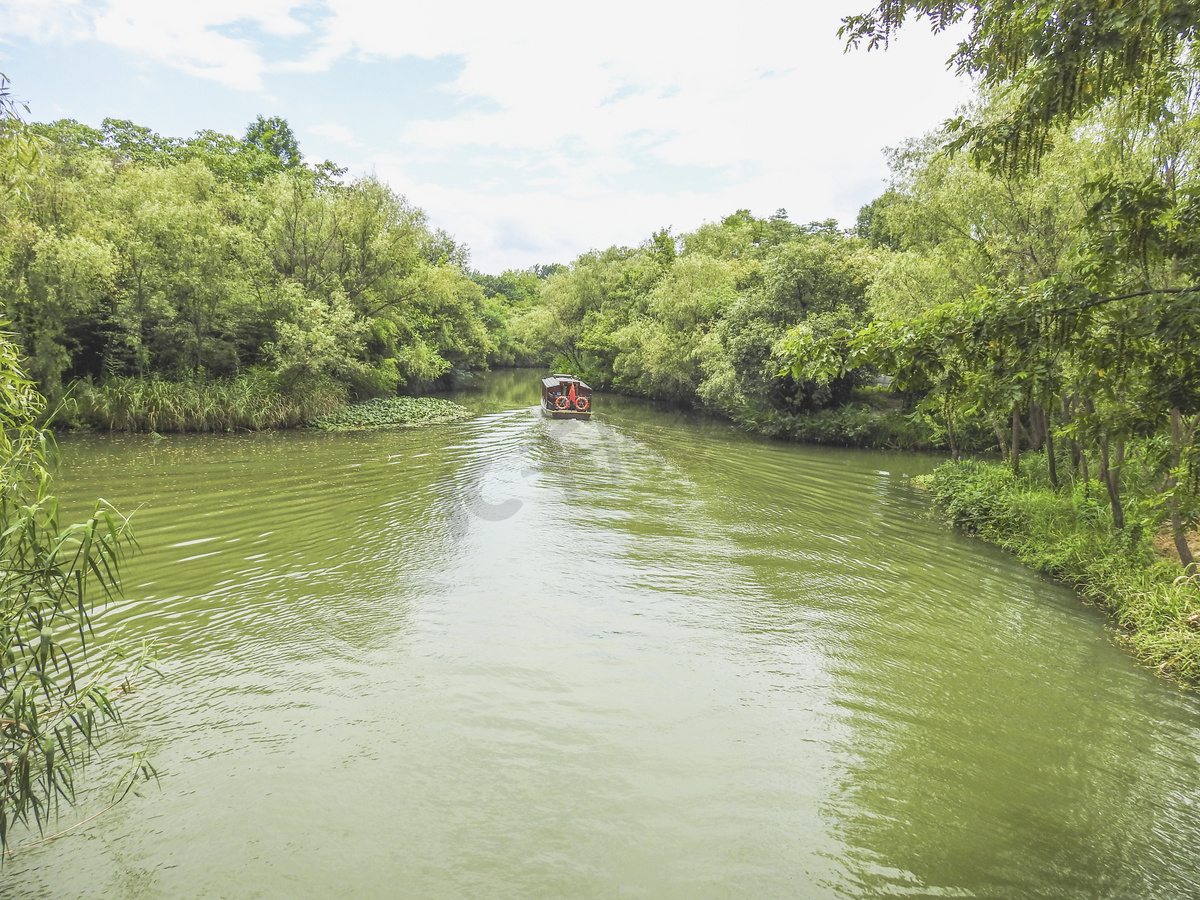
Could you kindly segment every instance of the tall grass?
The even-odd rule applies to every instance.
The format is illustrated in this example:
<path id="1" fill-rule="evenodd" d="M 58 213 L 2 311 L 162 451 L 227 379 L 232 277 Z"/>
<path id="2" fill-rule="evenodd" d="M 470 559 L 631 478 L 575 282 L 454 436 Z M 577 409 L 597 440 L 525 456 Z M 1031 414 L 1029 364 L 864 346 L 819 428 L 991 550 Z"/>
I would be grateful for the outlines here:
<path id="1" fill-rule="evenodd" d="M 169 381 L 158 378 L 111 377 L 99 385 L 88 381 L 79 383 L 74 390 L 74 418 L 80 424 L 109 430 L 139 432 L 206 432 L 240 430 L 258 430 L 296 426 L 311 418 L 331 413 L 345 403 L 345 389 L 329 381 L 314 381 L 298 385 L 285 392 L 269 372 L 251 371 L 231 379 L 194 378 L 178 381 Z"/>
<path id="2" fill-rule="evenodd" d="M 925 482 L 951 523 L 1015 553 L 1024 563 L 1076 589 L 1086 600 L 1109 609 L 1120 628 L 1120 639 L 1144 664 L 1189 685 L 1200 686 L 1200 578 L 1185 573 L 1179 564 L 1158 555 L 1151 546 L 1152 528 L 1134 523 L 1121 532 L 1114 531 L 1107 499 L 1096 485 L 1073 484 L 1055 492 L 1036 475 L 1014 476 L 1009 465 L 967 461 L 942 465 Z"/>

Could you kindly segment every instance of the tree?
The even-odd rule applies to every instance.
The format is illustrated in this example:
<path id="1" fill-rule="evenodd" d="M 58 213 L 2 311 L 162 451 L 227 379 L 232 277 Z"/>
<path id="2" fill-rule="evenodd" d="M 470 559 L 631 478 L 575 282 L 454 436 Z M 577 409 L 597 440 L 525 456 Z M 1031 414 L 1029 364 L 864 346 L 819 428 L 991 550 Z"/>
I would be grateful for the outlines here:
<path id="1" fill-rule="evenodd" d="M 943 0 L 885 0 L 872 12 L 845 19 L 841 33 L 851 45 L 884 46 L 910 16 L 929 19 L 936 31 L 969 18 L 971 30 L 950 61 L 963 73 L 977 76 L 985 103 L 949 124 L 947 150 L 966 150 L 991 178 L 980 183 L 985 192 L 1007 185 L 991 218 L 972 221 L 961 237 L 975 243 L 988 262 L 973 298 L 930 311 L 903 329 L 879 329 L 850 338 L 849 345 L 912 375 L 923 370 L 945 399 L 947 417 L 959 403 L 1003 411 L 1011 403 L 1013 468 L 1018 465 L 1022 409 L 1045 441 L 1050 478 L 1056 484 L 1052 416 L 1056 404 L 1086 483 L 1088 452 L 1096 454 L 1117 529 L 1126 525 L 1122 486 L 1127 443 L 1138 442 L 1157 486 L 1159 516 L 1166 514 L 1183 562 L 1191 560 L 1183 532 L 1197 523 L 1195 465 L 1200 391 L 1193 348 L 1200 339 L 1200 200 L 1196 59 L 1200 6 L 1192 0 L 988 0 L 972 3 Z M 794 367 L 802 371 L 833 357 L 818 343 L 793 335 Z M 1043 177 L 1057 145 L 1076 152 L 1056 183 Z M 1137 525 L 1159 524 L 1143 516 Z"/>
<path id="2" fill-rule="evenodd" d="M 895 188 L 890 188 L 881 195 L 860 208 L 854 229 L 855 234 L 872 245 L 886 247 L 893 250 L 902 250 L 902 236 L 897 234 L 890 220 L 889 209 L 900 202 Z"/>
<path id="3" fill-rule="evenodd" d="M 233 136 L 209 130 L 201 130 L 185 141 L 178 154 L 181 160 L 198 159 L 222 180 L 230 182 L 244 189 L 261 183 L 268 177 L 284 168 L 285 164 L 276 154 L 246 141 L 240 141 Z"/>
<path id="4" fill-rule="evenodd" d="M 571 371 L 597 385 L 611 385 L 614 359 L 622 351 L 613 338 L 622 328 L 645 312 L 648 294 L 663 274 L 659 261 L 645 250 L 613 246 L 601 252 L 594 251 L 581 255 L 569 270 L 551 275 L 543 284 L 539 308 L 514 319 L 511 326 L 517 339 L 530 346 L 540 347 L 558 359 L 551 365 L 564 371 Z"/>
<path id="5" fill-rule="evenodd" d="M 857 252 L 861 244 L 856 239 L 822 234 L 807 234 L 771 249 L 762 266 L 761 283 L 742 294 L 713 329 L 705 348 L 704 366 L 708 376 L 698 392 L 708 405 L 736 418 L 792 415 L 844 404 L 858 378 L 849 370 L 832 379 L 818 381 L 778 375 L 783 364 L 775 345 L 794 327 L 820 335 L 863 323 L 866 312 L 865 290 L 867 279 Z"/>
<path id="6" fill-rule="evenodd" d="M 259 115 L 247 128 L 244 140 L 247 144 L 257 147 L 278 158 L 286 169 L 296 169 L 302 165 L 302 158 L 297 140 L 286 120 L 281 117 L 266 117 Z"/>
<path id="7" fill-rule="evenodd" d="M 954 122 L 954 147 L 970 149 L 976 158 L 1003 169 L 1035 166 L 1049 145 L 1054 129 L 1079 120 L 1117 96 L 1143 123 L 1152 124 L 1171 114 L 1181 81 L 1189 77 L 1200 46 L 1200 5 L 1193 0 L 990 0 L 883 0 L 873 11 L 845 18 L 839 33 L 851 48 L 865 43 L 869 50 L 886 45 L 910 16 L 928 20 L 938 32 L 969 18 L 970 30 L 949 61 L 959 73 L 978 77 L 981 89 L 1002 88 L 1006 114 L 992 120 L 973 123 L 962 117 Z"/>
<path id="8" fill-rule="evenodd" d="M 104 145 L 115 153 L 122 160 L 149 165 L 163 167 L 171 165 L 177 158 L 177 154 L 183 142 L 178 139 L 165 137 L 157 134 L 147 127 L 137 125 L 130 121 L 107 118 L 102 123 L 102 132 L 104 136 Z"/>
<path id="9" fill-rule="evenodd" d="M 690 255 L 675 260 L 669 270 L 647 295 L 644 312 L 614 335 L 614 341 L 621 351 L 613 362 L 614 382 L 618 387 L 638 393 L 688 404 L 694 401 L 697 388 L 704 377 L 702 346 L 706 335 L 736 298 L 731 265 L 723 261 L 700 255 Z M 665 229 L 654 236 L 666 235 Z"/>
<path id="10" fill-rule="evenodd" d="M 38 169 L 40 162 L 39 144 L 35 135 L 31 135 L 18 113 L 17 104 L 12 100 L 7 77 L 0 72 L 0 216 L 3 216 L 2 204 L 8 199 L 22 194 L 25 180 Z"/>
<path id="11" fill-rule="evenodd" d="M 14 824 L 32 825 L 39 829 L 75 796 L 77 777 L 100 737 L 103 727 L 121 722 L 110 686 L 121 658 L 92 641 L 92 615 L 97 597 L 105 600 L 118 592 L 121 558 L 132 540 L 127 521 L 103 500 L 84 524 L 61 524 L 57 500 L 49 492 L 51 482 L 46 459 L 48 436 L 35 425 L 43 402 L 21 370 L 15 344 L 0 335 L 0 848 L 8 844 Z M 140 754 L 116 787 L 115 797 L 123 797 L 139 778 L 153 777 L 153 770 Z"/>

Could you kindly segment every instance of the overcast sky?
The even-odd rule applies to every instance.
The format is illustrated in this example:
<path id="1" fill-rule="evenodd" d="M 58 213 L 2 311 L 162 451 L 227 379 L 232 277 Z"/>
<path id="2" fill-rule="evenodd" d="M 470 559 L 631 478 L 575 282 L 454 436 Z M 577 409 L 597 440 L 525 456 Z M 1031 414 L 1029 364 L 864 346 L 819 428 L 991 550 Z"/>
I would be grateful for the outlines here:
<path id="1" fill-rule="evenodd" d="M 969 98 L 970 86 L 945 69 L 954 39 L 912 24 L 886 52 L 844 51 L 836 33 L 842 16 L 870 8 L 870 0 L 762 0 L 742 5 L 629 0 L 588 3 L 328 0 L 0 0 L 0 68 L 36 122 L 69 117 L 97 127 L 105 117 L 131 120 L 168 136 L 185 137 L 206 128 L 241 136 L 257 114 L 287 118 L 308 161 L 332 160 L 356 175 L 373 173 L 427 212 L 431 221 L 471 247 L 472 266 L 486 272 L 571 260 L 588 249 L 639 243 L 664 226 L 679 234 L 744 207 L 762 217 L 784 207 L 796 223 L 835 218 L 845 227 L 886 184 L 884 149 L 939 125 Z"/>

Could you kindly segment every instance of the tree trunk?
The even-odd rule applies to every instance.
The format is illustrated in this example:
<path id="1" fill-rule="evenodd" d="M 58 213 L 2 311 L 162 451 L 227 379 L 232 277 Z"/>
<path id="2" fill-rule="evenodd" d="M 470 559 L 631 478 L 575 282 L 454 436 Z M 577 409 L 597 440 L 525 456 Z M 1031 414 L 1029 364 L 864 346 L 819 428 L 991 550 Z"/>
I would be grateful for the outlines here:
<path id="1" fill-rule="evenodd" d="M 1120 495 L 1120 469 L 1124 461 L 1125 447 L 1124 440 L 1117 440 L 1115 461 L 1111 456 L 1109 437 L 1102 432 L 1097 439 L 1100 452 L 1100 469 L 1098 476 L 1105 486 L 1109 497 L 1113 517 L 1114 529 L 1123 530 L 1125 524 Z M 1095 408 L 1092 400 L 1088 397 L 1084 402 L 1086 411 L 1091 415 L 1095 415 Z"/>
<path id="2" fill-rule="evenodd" d="M 1021 422 L 1018 407 L 1014 405 L 1012 412 L 1012 429 L 1010 454 L 1012 473 L 1015 476 L 1019 475 Z"/>
<path id="3" fill-rule="evenodd" d="M 1110 454 L 1110 444 L 1107 436 L 1100 436 L 1099 443 L 1101 458 L 1101 478 L 1105 485 L 1110 501 L 1110 506 L 1112 511 L 1114 528 L 1119 531 L 1124 529 L 1125 525 L 1120 495 L 1120 469 L 1124 459 L 1125 445 L 1123 440 L 1117 440 L 1115 459 Z"/>
<path id="4" fill-rule="evenodd" d="M 1045 409 L 1039 404 L 1031 401 L 1029 415 L 1029 443 L 1030 449 L 1044 449 L 1047 435 L 1047 417 Z"/>
<path id="5" fill-rule="evenodd" d="M 1072 474 L 1080 474 L 1083 470 L 1082 448 L 1074 433 L 1074 428 L 1071 435 L 1069 448 Z M 1064 425 L 1070 425 L 1075 421 L 1076 398 L 1065 393 L 1062 398 L 1063 420 Z"/>
<path id="6" fill-rule="evenodd" d="M 1048 476 L 1052 487 L 1056 492 L 1059 488 L 1055 447 L 1053 435 L 1049 420 L 1049 412 L 1042 410 L 1044 428 L 1045 448 Z"/>
<path id="7" fill-rule="evenodd" d="M 998 448 L 1002 454 L 1006 454 L 1009 440 L 1000 421 L 989 416 L 990 423 L 997 441 Z"/>
<path id="8" fill-rule="evenodd" d="M 946 424 L 947 439 L 952 459 L 957 462 L 960 458 L 960 454 L 956 445 L 953 417 L 949 401 L 947 401 L 944 407 L 944 416 Z"/>
<path id="9" fill-rule="evenodd" d="M 1164 489 L 1170 493 L 1168 507 L 1173 540 L 1182 565 L 1190 568 L 1195 562 L 1187 537 L 1187 531 L 1180 512 L 1180 503 L 1175 491 L 1178 484 L 1178 470 L 1182 457 L 1182 452 L 1185 441 L 1185 431 L 1182 414 L 1176 406 L 1170 412 L 1171 439 L 1172 443 L 1169 461 L 1170 467 Z"/>

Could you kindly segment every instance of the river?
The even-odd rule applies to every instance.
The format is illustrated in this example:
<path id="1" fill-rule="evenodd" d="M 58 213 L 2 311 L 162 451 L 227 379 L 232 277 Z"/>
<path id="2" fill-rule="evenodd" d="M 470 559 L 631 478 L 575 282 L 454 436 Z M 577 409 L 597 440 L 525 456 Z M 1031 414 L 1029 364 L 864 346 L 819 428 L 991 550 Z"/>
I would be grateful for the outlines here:
<path id="1" fill-rule="evenodd" d="M 799 447 L 750 438 L 729 427 L 631 400 L 598 395 L 593 422 L 541 419 L 534 374 L 503 371 L 455 398 L 479 414 L 455 425 L 374 433 L 71 437 L 63 442 L 59 492 L 77 517 L 99 495 L 133 513 L 141 550 L 125 567 L 126 596 L 99 619 L 105 641 L 156 643 L 162 677 L 147 674 L 122 702 L 129 728 L 87 773 L 89 786 L 105 781 L 123 750 L 147 747 L 161 778 L 67 837 L 15 853 L 0 870 L 0 898 L 680 898 L 1177 898 L 1200 896 L 1200 701 L 1139 667 L 1114 642 L 1104 615 L 990 547 L 944 528 L 909 479 L 937 464 L 931 456 Z M 92 787 L 62 826 L 105 806 L 104 791 Z"/>

